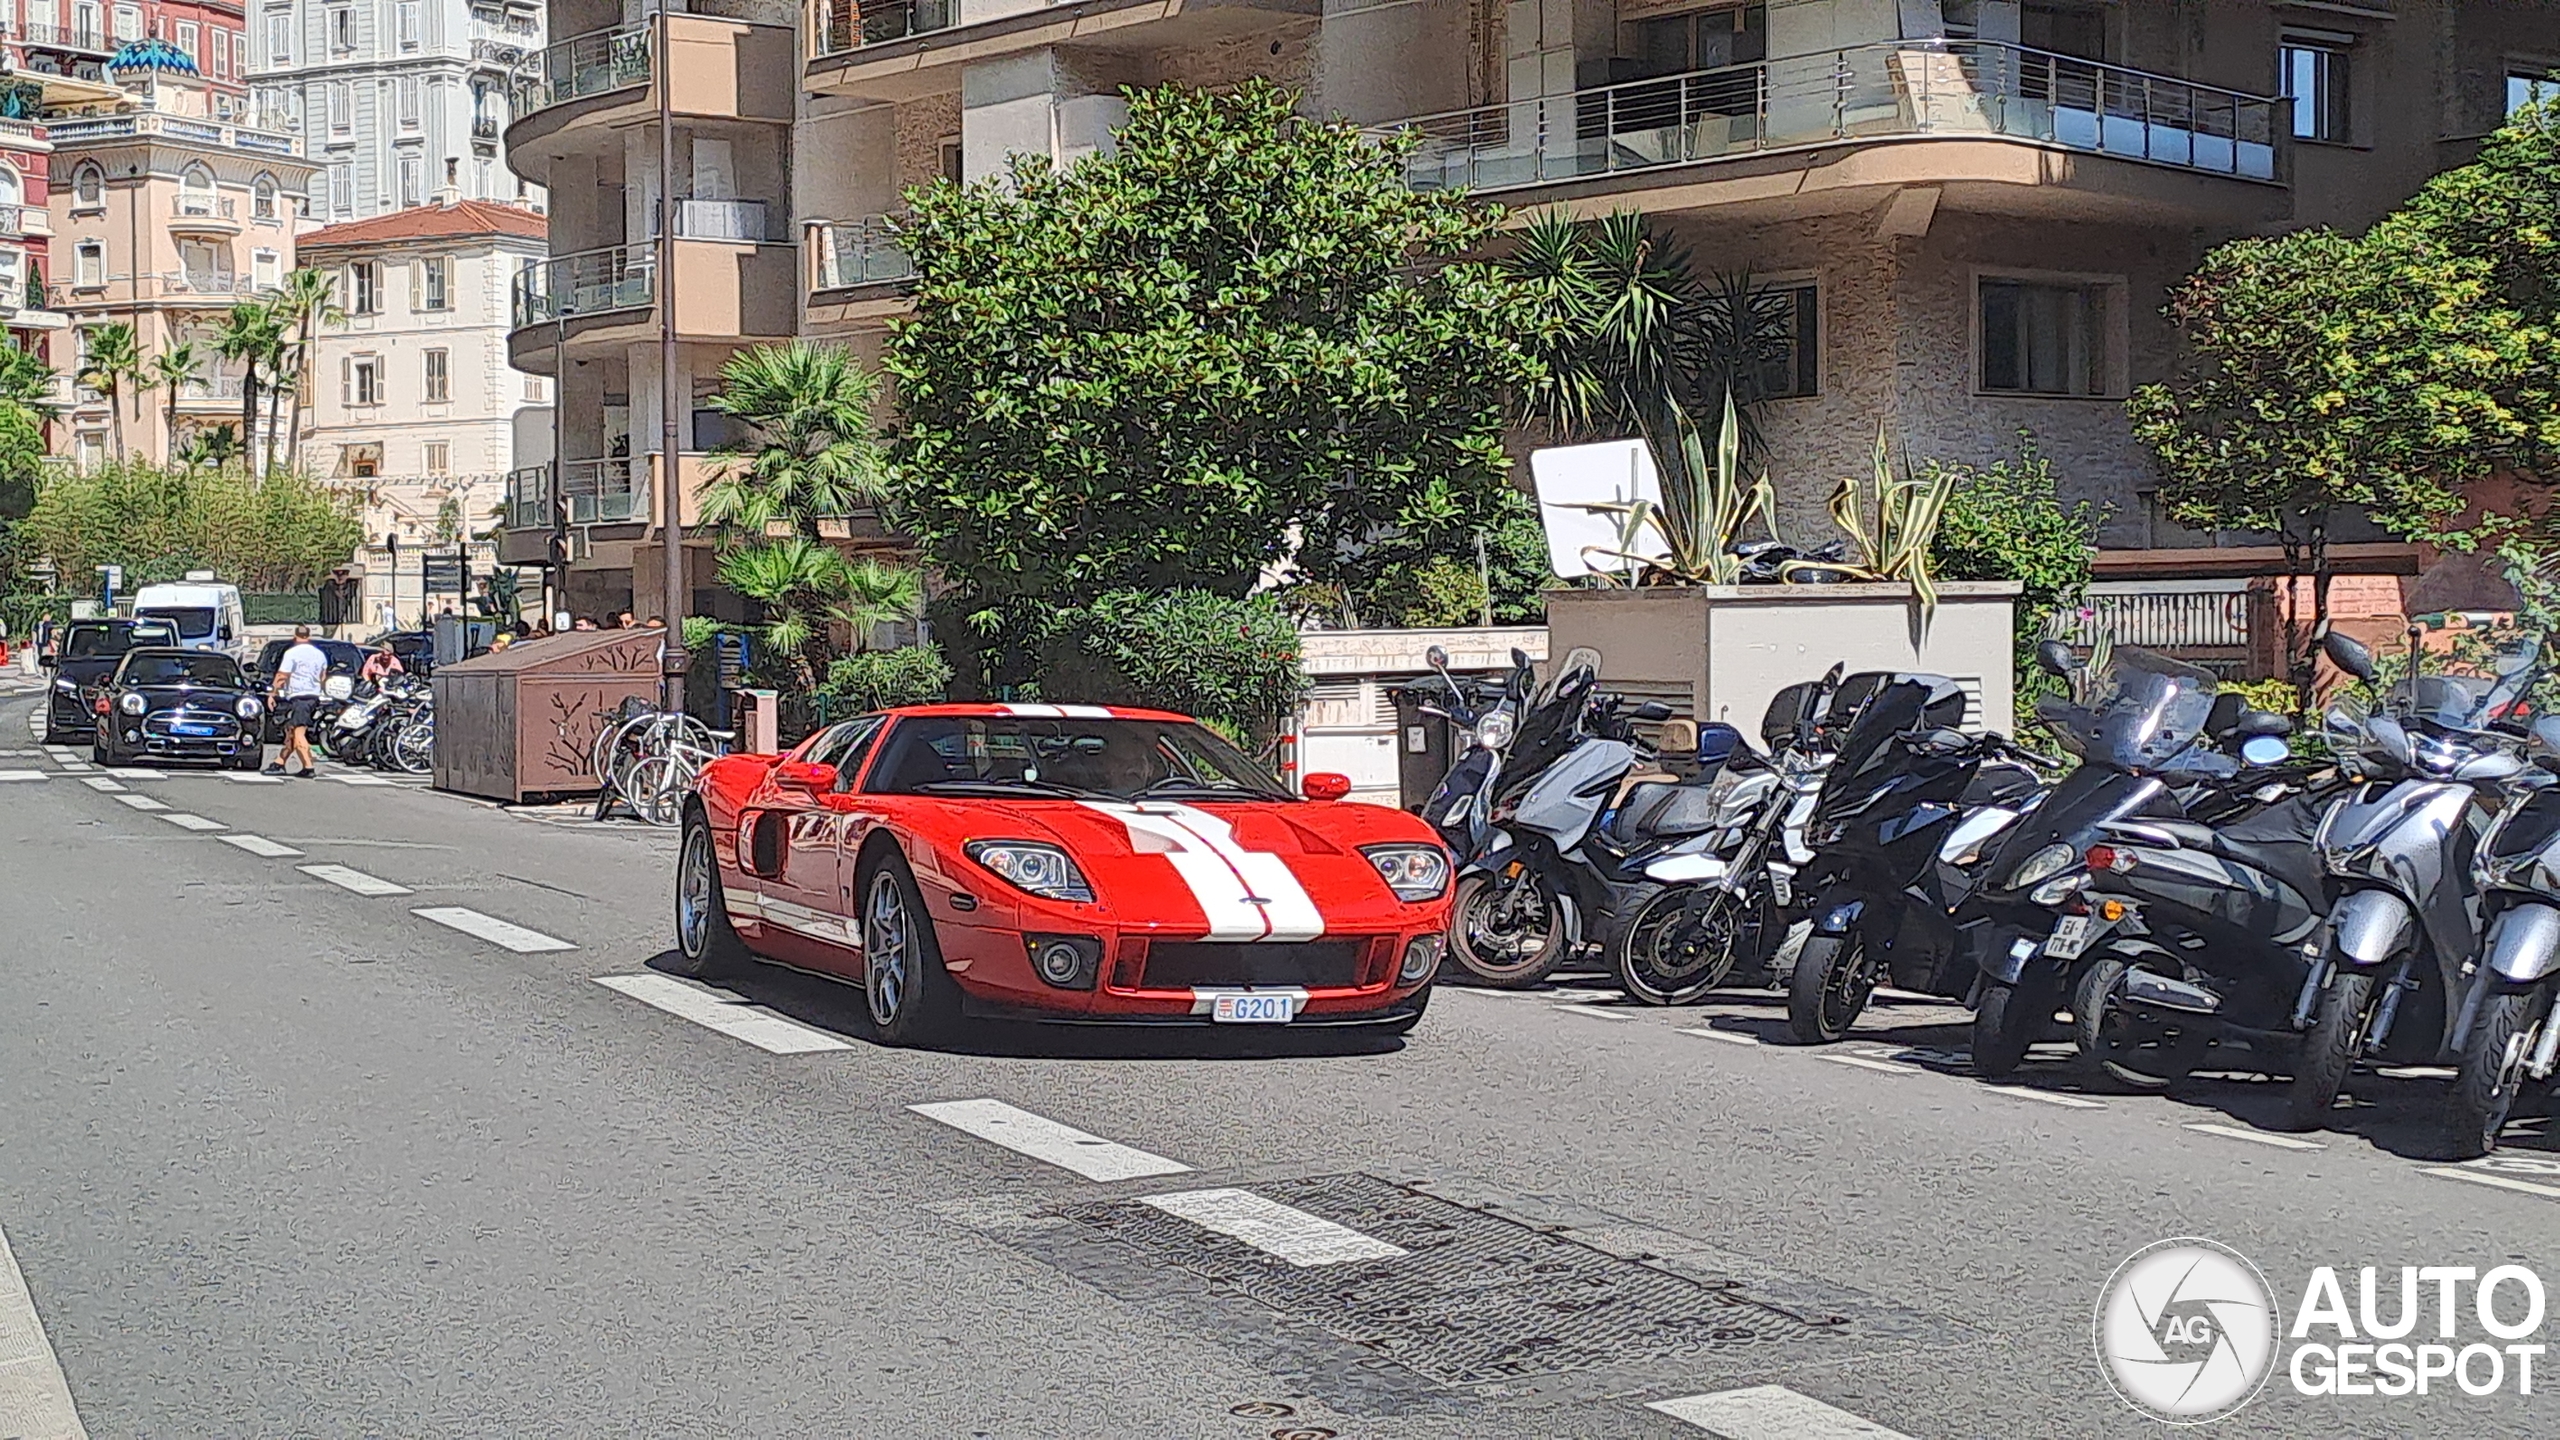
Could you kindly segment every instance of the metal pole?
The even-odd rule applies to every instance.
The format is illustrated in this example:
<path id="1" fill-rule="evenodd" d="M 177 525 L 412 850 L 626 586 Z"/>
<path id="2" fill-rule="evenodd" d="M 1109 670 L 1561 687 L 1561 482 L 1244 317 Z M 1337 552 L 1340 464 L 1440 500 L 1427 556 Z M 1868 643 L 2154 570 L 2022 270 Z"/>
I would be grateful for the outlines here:
<path id="1" fill-rule="evenodd" d="M 671 90 L 671 47 L 666 0 L 659 0 L 654 79 L 658 129 L 658 188 L 657 301 L 660 323 L 661 472 L 659 477 L 660 535 L 664 557 L 661 615 L 666 626 L 662 662 L 663 708 L 671 712 L 683 709 L 685 666 L 681 625 L 690 604 L 682 542 L 682 493 L 678 449 L 678 360 L 674 301 L 675 238 L 674 161 Z"/>
<path id="2" fill-rule="evenodd" d="M 568 571 L 568 528 L 570 513 L 565 488 L 563 417 L 566 409 L 565 318 L 553 304 L 555 371 L 552 403 L 554 452 L 550 465 L 549 506 L 550 538 L 546 546 L 546 574 L 549 584 L 543 619 L 546 630 L 566 607 Z M 551 282 L 548 260 L 535 274 L 542 278 L 546 299 Z"/>

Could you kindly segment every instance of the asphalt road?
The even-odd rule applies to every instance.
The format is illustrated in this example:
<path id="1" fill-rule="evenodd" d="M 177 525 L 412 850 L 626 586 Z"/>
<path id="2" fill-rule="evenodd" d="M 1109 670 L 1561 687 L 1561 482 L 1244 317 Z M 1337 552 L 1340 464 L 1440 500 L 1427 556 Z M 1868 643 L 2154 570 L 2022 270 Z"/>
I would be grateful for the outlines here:
<path id="1" fill-rule="evenodd" d="M 1409 1042 L 1222 1033 L 987 1032 L 960 1053 L 897 1052 L 866 1041 L 854 991 L 774 970 L 713 993 L 667 980 L 671 836 L 513 813 L 406 785 L 102 775 L 26 741 L 22 699 L 0 702 L 0 1230 L 25 1290 L 0 1262 L 0 1437 L 113 1436 L 1684 1437 L 2137 1435 L 2162 1430 L 2117 1399 L 2092 1351 L 2092 1309 L 2119 1262 L 2166 1236 L 2210 1236 L 2256 1262 L 2290 1325 L 2313 1267 L 2527 1264 L 2560 1281 L 2560 1140 L 2529 1123 L 2494 1161 L 2453 1173 L 2424 1157 L 2440 1079 L 2363 1080 L 2370 1102 L 2300 1149 L 2256 1128 L 2274 1099 L 2261 1083 L 2209 1080 L 2171 1097 L 2089 1091 L 2058 1061 L 2009 1090 L 1961 1074 L 1961 1011 L 1888 1000 L 1850 1044 L 1818 1051 L 1771 1045 L 1783 1007 L 1752 994 L 1681 1012 L 1628 1008 L 1594 983 L 1517 996 L 1444 987 Z M 2550 1435 L 2560 1406 L 2543 1394 L 2304 1397 L 2279 1365 L 2272 1384 L 2214 1435 Z"/>

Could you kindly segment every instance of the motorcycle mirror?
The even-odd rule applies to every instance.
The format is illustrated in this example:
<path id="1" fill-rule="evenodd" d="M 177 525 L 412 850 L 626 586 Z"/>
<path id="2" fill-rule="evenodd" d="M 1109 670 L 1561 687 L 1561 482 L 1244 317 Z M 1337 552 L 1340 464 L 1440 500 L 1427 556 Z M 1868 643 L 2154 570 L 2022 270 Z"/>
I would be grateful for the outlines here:
<path id="1" fill-rule="evenodd" d="M 2371 650 L 2347 635 L 2334 630 L 2322 637 L 2321 646 L 2323 654 L 2342 671 L 2359 681 L 2370 682 L 2375 674 L 2375 658 Z"/>
<path id="2" fill-rule="evenodd" d="M 1425 655 L 1426 663 L 1434 670 L 1443 671 L 1447 669 L 1449 657 L 1444 647 L 1435 644 L 1428 648 Z"/>
<path id="3" fill-rule="evenodd" d="M 2290 757 L 2290 749 L 2284 740 L 2273 735 L 2256 734 L 2243 741 L 2240 747 L 2240 757 L 2248 765 L 2261 768 L 2279 764 Z"/>
<path id="4" fill-rule="evenodd" d="M 2036 646 L 2036 655 L 2039 666 L 2053 676 L 2066 678 L 2082 668 L 2085 664 L 2067 643 L 2058 639 L 2045 639 Z"/>
<path id="5" fill-rule="evenodd" d="M 1663 721 L 1669 719 L 1672 714 L 1671 707 L 1665 703 L 1657 701 L 1647 701 L 1637 706 L 1630 717 L 1635 720 L 1645 722 Z"/>
<path id="6" fill-rule="evenodd" d="M 1519 647 L 1513 647 L 1510 652 L 1513 665 L 1515 669 L 1524 669 L 1530 666 L 1531 660 L 1526 651 Z"/>

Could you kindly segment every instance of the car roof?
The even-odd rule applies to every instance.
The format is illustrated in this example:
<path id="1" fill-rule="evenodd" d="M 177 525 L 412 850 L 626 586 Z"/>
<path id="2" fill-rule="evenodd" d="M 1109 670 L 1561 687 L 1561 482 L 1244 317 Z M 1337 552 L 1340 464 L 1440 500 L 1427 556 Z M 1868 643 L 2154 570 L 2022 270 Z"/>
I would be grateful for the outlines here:
<path id="1" fill-rule="evenodd" d="M 952 703 L 896 707 L 876 713 L 892 717 L 1019 718 L 1051 718 L 1144 720 L 1198 723 L 1194 717 L 1163 710 L 1131 707 L 1017 702 L 1013 703 Z"/>
<path id="2" fill-rule="evenodd" d="M 230 659 L 229 655 L 221 651 L 179 646 L 145 646 L 132 648 L 123 653 L 125 657 L 195 656 Z"/>
<path id="3" fill-rule="evenodd" d="M 68 622 L 68 629 L 97 628 L 104 629 L 129 628 L 147 624 L 157 628 L 172 628 L 173 622 L 164 617 L 99 617 L 74 619 Z"/>

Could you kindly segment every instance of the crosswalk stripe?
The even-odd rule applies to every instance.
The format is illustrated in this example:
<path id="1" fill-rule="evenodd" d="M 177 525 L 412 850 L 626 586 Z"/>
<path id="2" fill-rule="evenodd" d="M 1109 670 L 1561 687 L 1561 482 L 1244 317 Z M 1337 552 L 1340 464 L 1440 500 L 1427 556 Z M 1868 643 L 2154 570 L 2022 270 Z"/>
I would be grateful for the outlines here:
<path id="1" fill-rule="evenodd" d="M 80 778 L 82 784 L 102 793 L 116 793 L 125 791 L 126 787 L 119 782 L 102 776 L 85 776 Z"/>
<path id="2" fill-rule="evenodd" d="M 285 781 L 282 776 L 248 772 L 227 772 L 225 778 L 233 783 L 252 784 L 281 784 Z"/>
<path id="3" fill-rule="evenodd" d="M 1745 1046 L 1761 1046 L 1763 1042 L 1757 1036 L 1734 1031 L 1700 1028 L 1683 1029 L 1680 1033 L 1703 1038 L 1707 1038 Z"/>
<path id="4" fill-rule="evenodd" d="M 122 766 L 111 766 L 106 768 L 104 773 L 115 778 L 129 780 L 164 780 L 168 778 L 167 772 L 151 768 Z"/>
<path id="5" fill-rule="evenodd" d="M 1106 1140 L 991 1098 L 909 1105 L 913 1112 L 1029 1157 L 1074 1172 L 1091 1180 L 1106 1182 L 1190 1171 L 1188 1165 Z"/>
<path id="6" fill-rule="evenodd" d="M 117 801 L 137 810 L 147 812 L 162 811 L 171 808 L 157 800 L 143 795 L 128 793 L 122 793 L 114 796 Z"/>
<path id="7" fill-rule="evenodd" d="M 1922 1073 L 1920 1067 L 1850 1055 L 1824 1054 L 1817 1057 L 1828 1062 L 1861 1068 L 1889 1074 L 1911 1074 Z"/>
<path id="8" fill-rule="evenodd" d="M 1730 1440 L 1911 1440 L 1907 1436 L 1779 1385 L 1760 1386 L 1651 1402 L 1646 1407 Z"/>
<path id="9" fill-rule="evenodd" d="M 204 817 L 183 812 L 173 812 L 160 815 L 160 819 L 187 830 L 199 832 L 217 831 L 227 828 L 220 822 Z"/>
<path id="10" fill-rule="evenodd" d="M 300 856 L 305 852 L 255 834 L 230 834 L 217 837 L 224 842 L 252 854 L 268 858 L 283 858 Z"/>
<path id="11" fill-rule="evenodd" d="M 539 953 L 577 949 L 574 944 L 462 907 L 433 907 L 412 910 L 418 917 L 499 945 L 517 953 Z"/>
<path id="12" fill-rule="evenodd" d="M 34 1440 L 86 1440 L 86 1431 L 80 1421 L 58 1359 L 44 1331 L 29 1290 L 4 1233 L 0 1235 L 0 1421 L 9 1435 Z"/>
<path id="13" fill-rule="evenodd" d="M 2421 1173 L 2551 1198 L 2560 1198 L 2560 1186 L 2536 1183 L 2501 1174 L 2462 1167 L 2430 1167 L 2422 1169 Z"/>
<path id="14" fill-rule="evenodd" d="M 1243 1242 L 1300 1268 L 1407 1255 L 1403 1248 L 1242 1189 L 1226 1188 L 1142 1196 L 1142 1203 Z"/>
<path id="15" fill-rule="evenodd" d="M 660 1010 L 775 1054 L 797 1054 L 847 1050 L 854 1046 L 840 1038 L 771 1013 L 728 993 L 657 973 L 594 977 L 594 982 Z"/>
<path id="16" fill-rule="evenodd" d="M 395 883 L 344 866 L 332 864 L 315 864 L 296 867 L 303 873 L 359 895 L 373 897 L 410 894 L 411 890 Z"/>
<path id="17" fill-rule="evenodd" d="M 2044 1104 L 2060 1108 L 2107 1108 L 2104 1102 L 2078 1096 L 2034 1089 L 2015 1085 L 1985 1085 L 1981 1087 L 1991 1093 Z"/>
<path id="18" fill-rule="evenodd" d="M 353 786 L 389 786 L 395 784 L 393 780 L 380 776 L 357 774 L 331 774 L 322 778 Z"/>
<path id="19" fill-rule="evenodd" d="M 47 778 L 46 772 L 34 770 L 0 770 L 0 783 L 33 781 L 40 782 Z"/>
<path id="20" fill-rule="evenodd" d="M 1591 1018 L 1615 1021 L 1633 1020 L 1634 1016 L 1599 1008 L 1595 1005 L 1566 1003 L 1553 1005 L 1553 1009 L 1560 1013 L 1578 1014 Z"/>

